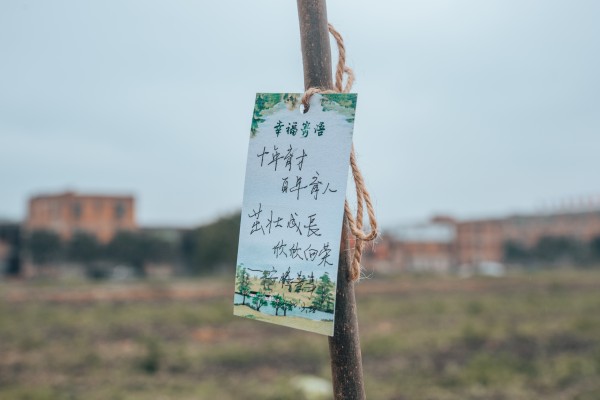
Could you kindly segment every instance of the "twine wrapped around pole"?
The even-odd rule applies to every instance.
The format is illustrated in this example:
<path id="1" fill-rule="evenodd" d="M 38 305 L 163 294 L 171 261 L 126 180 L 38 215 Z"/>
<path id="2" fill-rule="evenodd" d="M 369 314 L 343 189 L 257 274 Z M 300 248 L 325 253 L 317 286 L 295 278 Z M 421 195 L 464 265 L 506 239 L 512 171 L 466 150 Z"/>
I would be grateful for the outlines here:
<path id="1" fill-rule="evenodd" d="M 366 241 L 373 241 L 378 235 L 376 218 L 370 195 L 366 187 L 363 177 L 357 164 L 354 146 L 352 146 L 350 158 L 350 163 L 355 184 L 357 200 L 356 219 L 352 214 L 348 201 L 345 201 L 344 209 L 349 225 L 351 231 L 355 238 L 355 245 L 353 258 L 348 278 L 352 281 L 359 281 L 361 269 L 360 265 L 364 243 Z M 315 87 L 308 88 L 303 95 L 301 100 L 304 107 L 305 113 L 309 108 L 309 101 L 312 95 L 318 93 L 322 94 L 339 93 L 349 93 L 355 80 L 354 74 L 352 69 L 345 65 L 346 55 L 343 39 L 339 32 L 337 32 L 331 24 L 328 24 L 329 31 L 336 41 L 338 49 L 338 62 L 335 77 L 335 90 L 326 89 Z M 369 233 L 363 232 L 363 223 L 364 205 L 366 205 L 370 227 Z M 344 73 L 346 76 L 346 83 L 344 87 L 343 83 Z"/>

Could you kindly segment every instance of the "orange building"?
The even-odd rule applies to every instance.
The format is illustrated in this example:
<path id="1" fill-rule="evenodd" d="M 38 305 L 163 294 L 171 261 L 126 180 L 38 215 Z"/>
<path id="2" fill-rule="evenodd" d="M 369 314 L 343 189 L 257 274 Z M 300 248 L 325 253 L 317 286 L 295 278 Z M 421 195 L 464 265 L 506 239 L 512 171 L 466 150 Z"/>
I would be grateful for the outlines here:
<path id="1" fill-rule="evenodd" d="M 527 247 L 533 247 L 542 237 L 568 237 L 587 242 L 600 235 L 600 210 L 584 210 L 580 211 L 566 212 L 548 214 L 520 215 L 497 219 L 475 220 L 456 223 L 456 253 L 459 264 L 475 264 L 488 261 L 500 262 L 503 260 L 505 243 L 510 242 L 518 243 Z"/>
<path id="2" fill-rule="evenodd" d="M 84 232 L 94 235 L 100 242 L 105 243 L 111 240 L 119 230 L 137 230 L 137 225 L 135 219 L 135 199 L 131 196 L 84 195 L 72 192 L 66 192 L 61 194 L 51 195 L 39 195 L 30 199 L 27 218 L 25 224 L 26 231 L 43 230 L 55 231 L 64 240 L 68 240 L 77 232 Z"/>
<path id="3" fill-rule="evenodd" d="M 529 248 L 534 247 L 543 237 L 564 237 L 576 239 L 585 243 L 600 235 L 600 210 L 589 209 L 555 213 L 509 216 L 510 217 L 460 221 L 447 217 L 436 217 L 426 223 L 401 226 L 384 234 L 382 241 L 371 249 L 366 249 L 364 261 L 367 266 L 381 272 L 404 271 L 426 271 L 445 272 L 461 267 L 475 267 L 488 263 L 503 263 L 505 256 L 505 245 L 510 242 Z"/>
<path id="4" fill-rule="evenodd" d="M 453 221 L 440 220 L 436 218 L 430 222 L 419 224 L 401 226 L 383 235 L 381 241 L 372 248 L 368 248 L 365 254 L 364 262 L 368 269 L 371 268 L 380 272 L 397 272 L 404 271 L 427 272 L 448 272 L 455 262 L 454 255 L 455 225 Z"/>
<path id="5" fill-rule="evenodd" d="M 458 265 L 471 265 L 489 261 L 500 262 L 503 258 L 504 243 L 505 241 L 503 225 L 505 220 L 499 219 L 485 219 L 460 222 L 456 224 L 456 238 L 455 242 L 456 258 Z"/>

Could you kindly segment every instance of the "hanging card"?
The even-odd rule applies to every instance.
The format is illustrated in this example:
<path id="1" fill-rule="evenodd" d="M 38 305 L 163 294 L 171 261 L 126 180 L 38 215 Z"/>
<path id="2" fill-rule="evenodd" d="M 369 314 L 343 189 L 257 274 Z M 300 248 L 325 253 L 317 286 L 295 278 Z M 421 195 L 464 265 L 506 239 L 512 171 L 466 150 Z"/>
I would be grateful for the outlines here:
<path id="1" fill-rule="evenodd" d="M 317 94 L 312 96 L 309 110 L 303 114 L 300 100 L 302 94 L 278 94 L 262 93 L 257 95 L 250 133 L 235 283 L 234 310 L 235 315 L 333 336 L 336 292 L 341 231 L 357 94 Z"/>

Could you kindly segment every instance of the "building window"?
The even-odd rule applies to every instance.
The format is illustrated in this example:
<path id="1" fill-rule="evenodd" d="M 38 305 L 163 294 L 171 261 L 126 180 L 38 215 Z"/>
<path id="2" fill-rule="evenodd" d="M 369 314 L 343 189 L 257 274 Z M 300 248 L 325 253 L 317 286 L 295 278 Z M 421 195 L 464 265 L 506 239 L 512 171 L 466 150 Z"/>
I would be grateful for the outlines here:
<path id="1" fill-rule="evenodd" d="M 118 220 L 122 220 L 125 215 L 125 205 L 122 203 L 120 202 L 115 205 L 114 212 L 115 218 Z"/>
<path id="2" fill-rule="evenodd" d="M 60 205 L 55 201 L 50 201 L 49 204 L 49 208 L 51 215 L 52 218 L 54 219 L 58 219 L 60 216 Z"/>
<path id="3" fill-rule="evenodd" d="M 102 211 L 103 205 L 102 200 L 97 199 L 94 203 L 95 208 L 95 212 L 98 214 L 100 214 Z"/>
<path id="4" fill-rule="evenodd" d="M 74 203 L 72 206 L 72 214 L 75 219 L 80 219 L 82 210 L 81 208 L 81 204 L 79 203 Z"/>

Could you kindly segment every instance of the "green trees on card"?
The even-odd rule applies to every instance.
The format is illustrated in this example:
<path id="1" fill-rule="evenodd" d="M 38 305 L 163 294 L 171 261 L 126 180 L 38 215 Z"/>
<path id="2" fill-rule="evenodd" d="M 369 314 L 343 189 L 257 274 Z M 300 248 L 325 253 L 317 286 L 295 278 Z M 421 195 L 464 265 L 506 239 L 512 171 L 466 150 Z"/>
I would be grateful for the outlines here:
<path id="1" fill-rule="evenodd" d="M 298 305 L 295 301 L 287 299 L 281 295 L 277 294 L 273 296 L 272 295 L 270 304 L 275 310 L 275 315 L 278 315 L 279 310 L 283 310 L 283 315 L 286 316 L 288 311 L 290 311 Z"/>
<path id="2" fill-rule="evenodd" d="M 252 296 L 252 303 L 256 311 L 260 311 L 260 308 L 268 304 L 268 301 L 266 300 L 266 296 L 265 294 L 261 292 L 257 292 L 253 298 Z"/>
<path id="3" fill-rule="evenodd" d="M 325 312 L 329 312 L 333 313 L 334 309 L 334 304 L 335 300 L 334 295 L 335 288 L 334 284 L 331 280 L 327 272 L 322 276 L 321 276 L 317 285 L 315 292 L 315 297 L 313 298 L 312 305 L 315 309 L 320 310 Z"/>
<path id="4" fill-rule="evenodd" d="M 246 297 L 250 295 L 251 288 L 250 283 L 250 277 L 243 265 L 238 265 L 238 270 L 236 279 L 237 283 L 237 291 L 243 296 L 243 300 L 242 304 L 245 305 Z"/>

